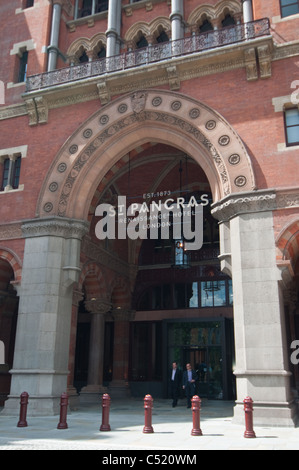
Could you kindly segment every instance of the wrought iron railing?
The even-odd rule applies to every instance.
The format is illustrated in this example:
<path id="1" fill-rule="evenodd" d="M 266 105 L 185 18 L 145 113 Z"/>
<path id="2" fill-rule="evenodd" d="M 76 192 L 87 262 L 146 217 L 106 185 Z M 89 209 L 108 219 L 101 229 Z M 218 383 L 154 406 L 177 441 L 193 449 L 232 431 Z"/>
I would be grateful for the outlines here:
<path id="1" fill-rule="evenodd" d="M 258 20 L 243 24 L 230 26 L 219 30 L 210 31 L 179 40 L 167 42 L 149 46 L 145 48 L 123 53 L 119 55 L 89 62 L 35 75 L 29 76 L 26 82 L 26 91 L 29 92 L 61 84 L 68 83 L 93 77 L 100 76 L 104 74 L 122 71 L 141 66 L 155 63 L 183 56 L 229 45 L 242 42 L 264 36 L 270 35 L 270 24 L 268 18 Z"/>

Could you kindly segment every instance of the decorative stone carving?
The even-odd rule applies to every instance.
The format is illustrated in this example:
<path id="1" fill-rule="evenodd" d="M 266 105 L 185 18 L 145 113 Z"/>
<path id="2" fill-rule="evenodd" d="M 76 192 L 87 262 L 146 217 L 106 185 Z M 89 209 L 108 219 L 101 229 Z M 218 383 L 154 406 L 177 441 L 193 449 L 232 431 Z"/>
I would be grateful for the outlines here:
<path id="1" fill-rule="evenodd" d="M 270 78 L 272 76 L 271 57 L 271 52 L 269 44 L 263 46 L 259 46 L 257 49 L 258 57 L 260 72 L 260 77 L 264 79 L 266 78 Z"/>
<path id="2" fill-rule="evenodd" d="M 256 56 L 255 48 L 249 48 L 244 51 L 244 57 L 247 76 L 247 80 L 249 81 L 253 81 L 258 79 L 258 74 Z"/>
<path id="3" fill-rule="evenodd" d="M 133 93 L 131 97 L 131 102 L 132 108 L 135 113 L 139 113 L 145 109 L 146 100 L 148 95 L 149 94 L 145 91 L 138 91 L 134 93 Z"/>

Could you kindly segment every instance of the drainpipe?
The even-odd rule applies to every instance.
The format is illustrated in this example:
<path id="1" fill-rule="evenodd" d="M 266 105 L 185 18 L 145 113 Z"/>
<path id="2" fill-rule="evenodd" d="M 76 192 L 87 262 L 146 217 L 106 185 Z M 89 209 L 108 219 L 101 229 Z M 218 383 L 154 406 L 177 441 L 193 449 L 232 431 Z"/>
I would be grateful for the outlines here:
<path id="1" fill-rule="evenodd" d="M 171 4 L 172 8 L 171 15 L 170 15 L 172 31 L 172 41 L 179 40 L 177 39 L 182 39 L 183 35 L 183 0 L 172 0 Z"/>
<path id="2" fill-rule="evenodd" d="M 48 55 L 49 53 L 48 62 L 48 72 L 55 70 L 57 66 L 58 49 L 59 39 L 59 33 L 61 17 L 62 4 L 62 0 L 53 0 L 52 24 L 51 31 L 50 44 L 48 48 Z"/>

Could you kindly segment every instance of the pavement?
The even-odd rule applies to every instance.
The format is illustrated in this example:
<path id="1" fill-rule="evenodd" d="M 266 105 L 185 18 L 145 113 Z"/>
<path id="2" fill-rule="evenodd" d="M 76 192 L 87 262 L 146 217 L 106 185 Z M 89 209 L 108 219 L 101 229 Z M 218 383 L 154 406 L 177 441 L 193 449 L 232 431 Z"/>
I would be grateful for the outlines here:
<path id="1" fill-rule="evenodd" d="M 256 438 L 244 438 L 245 425 L 233 424 L 233 402 L 203 400 L 200 416 L 200 426 L 203 436 L 192 436 L 191 431 L 193 427 L 192 410 L 188 409 L 182 399 L 176 408 L 171 408 L 171 400 L 154 399 L 152 414 L 153 433 L 149 434 L 142 433 L 145 422 L 143 399 L 129 398 L 122 400 L 111 400 L 109 417 L 110 431 L 99 431 L 102 421 L 101 400 L 98 405 L 84 405 L 67 413 L 67 429 L 57 429 L 60 416 L 34 417 L 27 416 L 28 427 L 17 428 L 18 416 L 6 416 L 0 412 L 0 450 L 94 450 L 101 451 L 102 464 L 124 464 L 132 467 L 138 464 L 176 464 L 177 457 L 188 459 L 187 463 L 196 465 L 199 450 L 299 450 L 299 427 L 284 428 L 278 427 L 254 427 Z M 160 461 L 163 457 L 165 462 Z"/>

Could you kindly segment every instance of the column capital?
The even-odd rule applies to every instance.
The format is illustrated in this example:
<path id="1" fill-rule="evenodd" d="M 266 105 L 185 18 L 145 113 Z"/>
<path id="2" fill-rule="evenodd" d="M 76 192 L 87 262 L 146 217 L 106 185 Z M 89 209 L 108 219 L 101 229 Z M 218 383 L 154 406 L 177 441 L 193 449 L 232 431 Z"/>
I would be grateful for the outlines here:
<path id="1" fill-rule="evenodd" d="M 22 227 L 23 237 L 26 238 L 38 237 L 47 236 L 53 236 L 60 237 L 68 239 L 70 238 L 77 239 L 81 240 L 88 231 L 88 224 L 86 221 L 75 219 L 62 218 L 54 216 L 54 217 L 34 219 L 24 221 Z"/>
<path id="2" fill-rule="evenodd" d="M 227 221 L 236 216 L 246 213 L 252 213 L 276 210 L 277 204 L 277 196 L 275 190 L 259 190 L 257 191 L 247 192 L 229 195 L 218 202 L 213 204 L 211 212 L 214 217 L 221 222 Z"/>
<path id="3" fill-rule="evenodd" d="M 86 308 L 90 313 L 95 314 L 99 314 L 104 315 L 110 311 L 112 306 L 111 303 L 106 300 L 100 299 L 98 299 L 94 298 L 96 299 L 91 299 L 84 302 Z"/>

